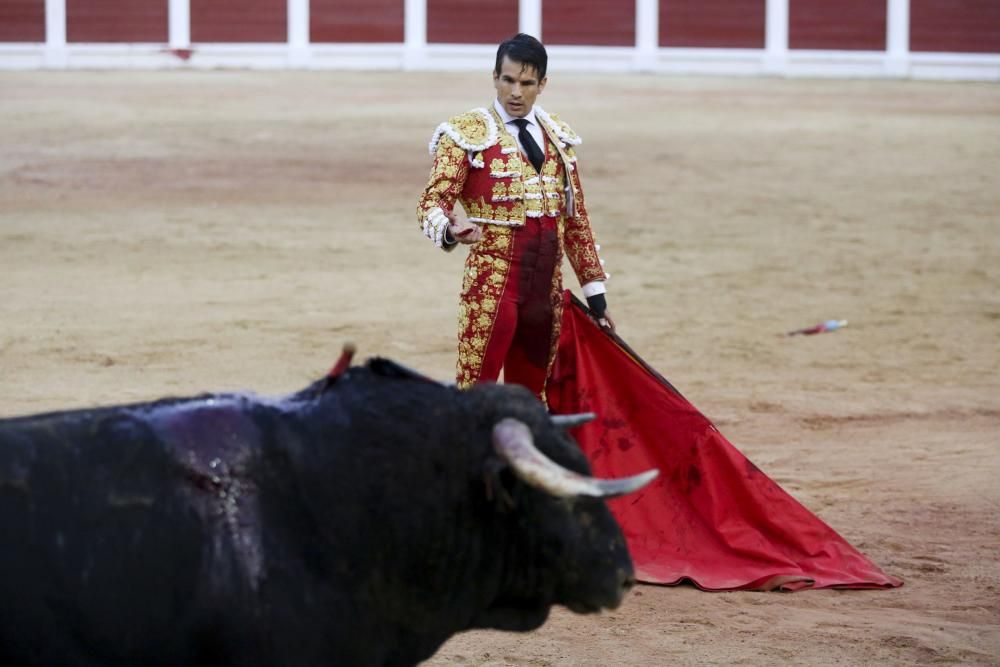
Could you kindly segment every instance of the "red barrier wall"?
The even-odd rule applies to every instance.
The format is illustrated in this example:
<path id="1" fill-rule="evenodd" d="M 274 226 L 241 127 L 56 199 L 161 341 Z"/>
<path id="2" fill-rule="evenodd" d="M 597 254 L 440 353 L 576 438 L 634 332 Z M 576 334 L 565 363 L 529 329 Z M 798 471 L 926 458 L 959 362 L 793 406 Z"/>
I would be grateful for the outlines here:
<path id="1" fill-rule="evenodd" d="M 166 0 L 66 0 L 66 42 L 94 42 L 98 43 L 145 42 L 167 43 L 168 39 L 168 8 Z"/>
<path id="2" fill-rule="evenodd" d="M 886 17 L 887 7 L 885 1 L 867 0 L 789 0 L 789 49 L 851 50 L 871 50 L 880 51 L 886 49 Z"/>
<path id="3" fill-rule="evenodd" d="M 911 0 L 910 18 L 911 24 L 910 51 L 985 53 L 1000 53 L 1000 0 Z"/>
<path id="4" fill-rule="evenodd" d="M 458 43 L 497 44 L 518 32 L 518 0 L 481 0 L 477 3 L 466 0 L 427 0 L 427 42 L 432 43 Z"/>
<path id="5" fill-rule="evenodd" d="M 659 0 L 659 45 L 665 47 L 764 48 L 766 0 Z M 789 0 L 789 45 L 791 49 L 883 50 L 886 42 L 886 3 L 882 0 Z M 1000 0 L 910 0 L 910 47 L 913 52 L 1000 53 Z M 72 42 L 164 42 L 168 40 L 168 0 L 67 0 L 67 41 Z M 635 9 L 633 0 L 543 0 L 543 39 L 549 45 L 633 46 L 635 38 Z M 287 39 L 287 0 L 191 0 L 191 37 L 194 42 L 259 42 L 282 43 Z M 404 0 L 310 0 L 310 39 L 317 43 L 342 42 L 401 43 L 404 37 Z M 518 30 L 518 0 L 428 0 L 428 41 L 432 43 L 496 43 Z M 45 0 L 0 0 L 0 42 L 43 42 L 45 38 Z"/>
<path id="6" fill-rule="evenodd" d="M 766 0 L 659 0 L 659 45 L 665 47 L 761 48 L 765 47 L 765 10 Z"/>
<path id="7" fill-rule="evenodd" d="M 190 5 L 191 26 L 190 30 L 192 42 L 287 42 L 287 0 L 191 0 Z"/>
<path id="8" fill-rule="evenodd" d="M 44 0 L 3 0 L 0 4 L 0 42 L 45 42 L 45 21 Z"/>
<path id="9" fill-rule="evenodd" d="M 625 0 L 542 0 L 542 26 L 543 40 L 546 45 L 630 46 L 635 46 L 635 2 Z"/>
<path id="10" fill-rule="evenodd" d="M 398 43 L 404 40 L 404 0 L 311 0 L 310 15 L 310 40 L 317 43 L 344 42 Z"/>

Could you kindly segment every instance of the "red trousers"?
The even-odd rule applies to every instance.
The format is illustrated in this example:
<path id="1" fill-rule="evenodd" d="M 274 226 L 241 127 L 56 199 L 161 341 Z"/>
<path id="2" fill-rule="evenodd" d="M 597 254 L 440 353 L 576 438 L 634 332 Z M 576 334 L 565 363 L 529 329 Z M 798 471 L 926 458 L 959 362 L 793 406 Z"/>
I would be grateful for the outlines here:
<path id="1" fill-rule="evenodd" d="M 497 381 L 502 367 L 505 383 L 523 385 L 540 396 L 544 389 L 551 346 L 553 323 L 553 310 L 551 298 L 557 264 L 560 260 L 556 219 L 548 216 L 537 218 L 527 217 L 525 227 L 515 230 L 510 268 L 502 295 L 499 301 L 493 329 L 485 350 L 479 378 L 480 382 Z"/>

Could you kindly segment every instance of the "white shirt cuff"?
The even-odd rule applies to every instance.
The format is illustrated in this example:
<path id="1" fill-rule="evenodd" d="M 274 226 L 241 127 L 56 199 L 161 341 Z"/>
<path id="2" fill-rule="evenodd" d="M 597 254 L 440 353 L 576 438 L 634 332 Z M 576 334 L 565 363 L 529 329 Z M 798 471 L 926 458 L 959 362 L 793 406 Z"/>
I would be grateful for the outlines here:
<path id="1" fill-rule="evenodd" d="M 585 298 L 588 298 L 597 295 L 606 293 L 606 288 L 603 281 L 591 281 L 581 287 Z"/>

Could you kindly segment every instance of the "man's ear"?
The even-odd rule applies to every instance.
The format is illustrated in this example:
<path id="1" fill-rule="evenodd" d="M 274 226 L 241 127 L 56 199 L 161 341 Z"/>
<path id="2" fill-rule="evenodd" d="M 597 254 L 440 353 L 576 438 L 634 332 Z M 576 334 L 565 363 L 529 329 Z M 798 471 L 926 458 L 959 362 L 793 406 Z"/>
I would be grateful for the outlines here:
<path id="1" fill-rule="evenodd" d="M 539 93 L 541 93 L 544 89 L 547 83 L 547 77 L 546 75 L 539 83 Z"/>

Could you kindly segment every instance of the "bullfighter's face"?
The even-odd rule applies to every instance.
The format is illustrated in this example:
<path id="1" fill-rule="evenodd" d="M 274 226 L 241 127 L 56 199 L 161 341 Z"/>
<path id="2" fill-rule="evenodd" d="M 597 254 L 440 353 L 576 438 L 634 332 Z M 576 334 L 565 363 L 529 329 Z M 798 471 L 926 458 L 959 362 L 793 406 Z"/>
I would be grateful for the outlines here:
<path id="1" fill-rule="evenodd" d="M 543 90 L 547 81 L 547 77 L 539 79 L 536 69 L 532 66 L 511 60 L 506 55 L 502 61 L 500 71 L 492 73 L 498 100 L 505 110 L 512 116 L 516 118 L 523 118 L 531 111 L 537 97 Z"/>

